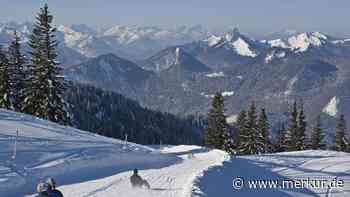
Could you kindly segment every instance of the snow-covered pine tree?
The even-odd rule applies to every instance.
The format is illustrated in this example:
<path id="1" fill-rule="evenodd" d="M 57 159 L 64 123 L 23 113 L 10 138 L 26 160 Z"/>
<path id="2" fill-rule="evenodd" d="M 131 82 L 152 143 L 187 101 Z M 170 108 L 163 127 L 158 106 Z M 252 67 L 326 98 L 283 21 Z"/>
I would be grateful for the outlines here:
<path id="1" fill-rule="evenodd" d="M 258 124 L 258 128 L 263 138 L 264 148 L 264 152 L 266 153 L 270 151 L 271 149 L 271 145 L 269 135 L 270 137 L 270 135 L 269 131 L 270 127 L 268 119 L 266 112 L 267 111 L 263 108 L 262 107 L 259 117 Z"/>
<path id="2" fill-rule="evenodd" d="M 296 146 L 296 150 L 305 150 L 306 148 L 305 139 L 306 141 L 306 130 L 307 126 L 306 117 L 305 117 L 303 105 L 301 105 L 300 108 L 298 115 L 298 124 L 297 137 Z"/>
<path id="3" fill-rule="evenodd" d="M 239 114 L 237 118 L 236 127 L 236 131 L 234 135 L 234 145 L 237 150 L 241 145 L 242 141 L 242 137 L 245 133 L 246 126 L 247 122 L 247 112 L 244 110 L 242 110 Z"/>
<path id="4" fill-rule="evenodd" d="M 208 114 L 208 126 L 205 135 L 205 145 L 210 148 L 214 148 L 221 149 L 224 147 L 225 140 L 224 137 L 226 136 L 227 128 L 226 118 L 224 114 L 224 101 L 223 97 L 221 93 L 217 93 L 214 97 L 212 102 L 212 106 Z"/>
<path id="5" fill-rule="evenodd" d="M 347 130 L 346 121 L 344 117 L 344 115 L 341 115 L 337 122 L 335 137 L 335 147 L 337 151 L 341 151 L 345 152 L 349 150 L 349 142 L 346 133 Z"/>
<path id="6" fill-rule="evenodd" d="M 287 150 L 290 151 L 294 151 L 298 150 L 298 148 L 299 134 L 298 115 L 298 109 L 297 104 L 295 101 L 293 104 L 291 115 L 289 128 L 286 133 L 285 140 L 285 142 L 287 146 Z"/>
<path id="7" fill-rule="evenodd" d="M 42 9 L 41 7 L 39 14 L 37 15 L 32 34 L 31 33 L 29 43 L 31 58 L 31 63 L 29 66 L 29 75 L 24 93 L 25 95 L 25 99 L 23 109 L 26 112 L 35 116 L 53 121 L 62 124 L 70 124 L 70 117 L 68 112 L 67 105 L 63 97 L 64 90 L 66 85 L 63 77 L 61 74 L 62 71 L 58 64 L 56 50 L 58 43 L 55 38 L 56 28 L 52 27 L 51 22 L 52 24 L 53 16 L 49 12 L 47 4 L 46 3 Z"/>
<path id="8" fill-rule="evenodd" d="M 326 148 L 326 144 L 324 143 L 324 139 L 325 135 L 323 130 L 322 128 L 321 117 L 319 116 L 318 115 L 315 126 L 314 125 L 313 130 L 311 134 L 311 143 L 310 148 L 314 150 L 316 150 L 321 149 L 321 150 Z"/>
<path id="9" fill-rule="evenodd" d="M 25 70 L 24 66 L 25 62 L 25 58 L 21 51 L 20 37 L 19 36 L 15 30 L 14 32 L 14 36 L 12 41 L 9 46 L 8 52 L 9 66 L 11 82 L 11 98 L 13 99 L 14 103 L 14 109 L 17 111 L 21 111 L 23 100 L 24 102 L 23 90 L 25 86 Z"/>
<path id="10" fill-rule="evenodd" d="M 0 47 L 0 108 L 3 108 L 12 110 L 13 108 L 13 101 L 11 98 L 11 83 L 12 85 L 10 74 L 9 63 L 6 52 L 3 50 L 1 46 Z"/>
<path id="11" fill-rule="evenodd" d="M 242 136 L 242 140 L 241 145 L 239 148 L 239 152 L 242 154 L 259 154 L 264 152 L 264 143 L 263 136 L 258 127 L 257 120 L 257 115 L 255 103 L 253 101 L 248 112 L 247 122 L 245 130 L 245 132 Z"/>

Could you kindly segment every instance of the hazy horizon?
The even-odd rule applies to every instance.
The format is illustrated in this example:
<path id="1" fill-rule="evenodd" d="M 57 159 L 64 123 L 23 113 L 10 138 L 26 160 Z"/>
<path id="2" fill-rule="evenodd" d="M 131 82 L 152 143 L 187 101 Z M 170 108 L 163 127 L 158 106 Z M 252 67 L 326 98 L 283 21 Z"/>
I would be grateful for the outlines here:
<path id="1" fill-rule="evenodd" d="M 207 0 L 179 0 L 175 2 L 164 0 L 138 1 L 134 0 L 125 1 L 119 0 L 106 0 L 102 2 L 97 0 L 77 0 L 73 1 L 63 0 L 57 1 L 49 0 L 45 1 L 29 0 L 24 1 L 14 0 L 0 0 L 2 8 L 0 14 L 0 22 L 11 21 L 22 22 L 29 21 L 33 21 L 35 15 L 44 2 L 48 2 L 51 11 L 55 17 L 55 23 L 68 25 L 75 24 L 84 24 L 95 27 L 103 27 L 117 25 L 156 26 L 166 28 L 170 28 L 184 25 L 188 26 L 201 25 L 210 29 L 219 29 L 224 30 L 230 27 L 238 27 L 244 32 L 261 35 L 288 29 L 300 31 L 319 31 L 341 36 L 346 36 L 350 35 L 350 25 L 345 25 L 345 19 L 350 17 L 350 12 L 346 12 L 350 5 L 350 1 L 346 0 L 329 1 L 311 0 L 306 1 L 302 0 L 295 0 L 287 2 L 278 0 L 267 0 L 263 1 L 253 0 L 238 1 L 230 0 L 223 0 L 215 2 Z"/>

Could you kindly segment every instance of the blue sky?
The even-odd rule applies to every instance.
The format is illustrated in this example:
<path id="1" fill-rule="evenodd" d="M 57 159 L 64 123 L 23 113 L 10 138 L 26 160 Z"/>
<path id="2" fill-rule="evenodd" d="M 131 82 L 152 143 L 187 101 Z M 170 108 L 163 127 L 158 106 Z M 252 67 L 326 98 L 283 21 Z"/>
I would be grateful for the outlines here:
<path id="1" fill-rule="evenodd" d="M 286 29 L 293 29 L 305 31 L 311 31 L 315 30 L 350 35 L 350 11 L 350 0 L 45 0 L 49 2 L 49 7 L 55 15 L 55 22 L 61 24 L 79 24 L 81 23 L 100 26 L 105 26 L 113 24 L 138 25 L 154 25 L 168 27 L 173 27 L 177 25 L 192 25 L 201 24 L 208 27 L 238 26 L 242 31 L 253 32 L 271 32 Z M 16 20 L 17 21 L 31 21 L 38 9 L 45 1 L 37 0 L 0 0 L 0 21 Z"/>

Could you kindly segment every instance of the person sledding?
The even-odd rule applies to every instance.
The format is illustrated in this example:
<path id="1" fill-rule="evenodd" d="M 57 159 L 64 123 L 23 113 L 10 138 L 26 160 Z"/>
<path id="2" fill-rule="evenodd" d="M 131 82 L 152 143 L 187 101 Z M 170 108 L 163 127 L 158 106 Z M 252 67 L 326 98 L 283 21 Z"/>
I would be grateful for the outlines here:
<path id="1" fill-rule="evenodd" d="M 140 175 L 138 173 L 138 169 L 134 169 L 133 171 L 133 175 L 130 178 L 130 180 L 132 187 L 141 188 L 145 187 L 149 189 L 150 189 L 150 185 L 146 180 L 142 179 Z"/>
<path id="2" fill-rule="evenodd" d="M 62 193 L 58 190 L 56 188 L 56 183 L 54 179 L 52 178 L 48 178 L 46 182 L 48 186 L 47 191 L 48 195 L 51 197 L 64 197 Z"/>
<path id="3" fill-rule="evenodd" d="M 48 193 L 47 192 L 48 188 L 48 184 L 46 183 L 39 183 L 37 186 L 37 191 L 38 195 L 37 193 L 36 197 L 50 197 Z"/>

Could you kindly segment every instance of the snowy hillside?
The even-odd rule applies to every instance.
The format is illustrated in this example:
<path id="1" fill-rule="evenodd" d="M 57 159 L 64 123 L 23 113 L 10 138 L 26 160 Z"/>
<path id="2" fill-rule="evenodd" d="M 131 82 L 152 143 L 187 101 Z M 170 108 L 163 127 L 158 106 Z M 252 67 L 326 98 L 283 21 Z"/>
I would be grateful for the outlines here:
<path id="1" fill-rule="evenodd" d="M 101 197 L 118 195 L 123 196 L 166 197 L 213 196 L 245 196 L 266 195 L 274 197 L 287 196 L 348 196 L 350 192 L 350 154 L 328 151 L 307 151 L 271 154 L 256 156 L 241 156 L 230 159 L 224 151 L 212 150 L 196 146 L 166 146 L 159 150 L 148 147 L 103 137 L 68 127 L 61 126 L 29 116 L 0 109 L 0 194 L 7 197 L 32 196 L 35 192 L 35 184 L 49 176 L 54 176 L 59 184 L 59 188 L 65 196 L 79 196 Z M 309 179 L 314 180 L 332 180 L 336 178 L 344 182 L 344 186 L 330 189 L 326 187 L 320 188 L 311 187 L 302 189 L 289 188 L 249 189 L 248 180 L 267 180 L 276 181 Z M 129 179 L 132 168 L 139 168 L 141 176 L 150 183 L 152 189 L 133 189 L 130 185 Z M 244 180 L 244 188 L 235 191 L 231 182 L 238 177 Z M 16 130 L 19 131 L 16 159 L 12 158 L 15 145 Z"/>
<path id="2" fill-rule="evenodd" d="M 142 169 L 151 167 L 156 168 L 163 167 L 176 162 L 180 159 L 172 155 L 160 155 L 159 152 L 147 147 L 130 143 L 125 145 L 123 141 L 116 140 L 103 137 L 87 132 L 67 127 L 61 126 L 29 116 L 0 109 L 0 190 L 1 196 L 12 197 L 17 197 L 35 192 L 35 186 L 37 182 L 49 176 L 55 177 L 60 184 L 70 184 L 78 182 L 92 180 L 114 174 L 118 172 L 132 169 L 136 167 Z M 17 143 L 17 154 L 15 159 L 12 159 L 15 142 L 16 130 L 20 131 Z"/>

